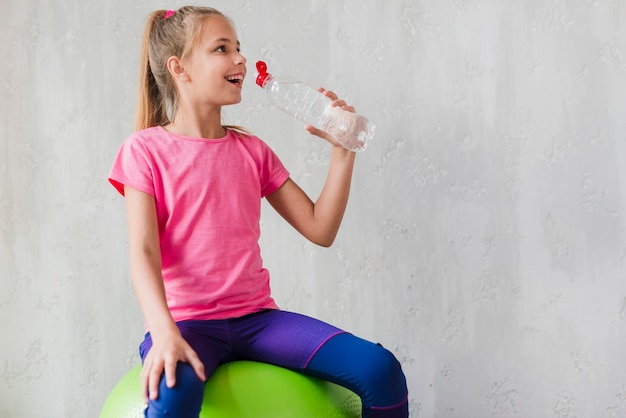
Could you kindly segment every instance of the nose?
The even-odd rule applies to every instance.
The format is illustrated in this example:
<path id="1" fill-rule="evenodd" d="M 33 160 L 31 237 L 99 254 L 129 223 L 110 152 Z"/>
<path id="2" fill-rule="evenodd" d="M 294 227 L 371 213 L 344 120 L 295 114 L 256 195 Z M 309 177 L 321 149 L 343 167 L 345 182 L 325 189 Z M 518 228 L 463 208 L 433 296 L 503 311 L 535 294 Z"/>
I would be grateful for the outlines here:
<path id="1" fill-rule="evenodd" d="M 239 52 L 238 52 L 236 56 L 235 61 L 237 65 L 242 64 L 246 64 L 247 62 L 247 60 L 244 55 Z"/>

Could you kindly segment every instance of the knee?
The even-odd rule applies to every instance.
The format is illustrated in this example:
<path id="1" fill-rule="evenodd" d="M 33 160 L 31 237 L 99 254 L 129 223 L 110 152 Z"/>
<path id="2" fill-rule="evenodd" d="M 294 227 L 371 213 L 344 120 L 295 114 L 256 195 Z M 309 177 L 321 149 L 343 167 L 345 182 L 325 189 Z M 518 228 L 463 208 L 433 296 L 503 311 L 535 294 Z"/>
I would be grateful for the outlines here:
<path id="1" fill-rule="evenodd" d="M 377 344 L 373 354 L 371 355 L 370 360 L 366 366 L 366 378 L 372 387 L 381 387 L 381 385 L 385 388 L 384 393 L 388 395 L 387 398 L 394 398 L 392 399 L 386 399 L 383 403 L 389 404 L 397 402 L 405 397 L 407 393 L 406 379 L 400 363 L 394 355 L 388 350 L 379 344 Z M 378 402 L 382 401 L 379 398 Z"/>
<path id="2" fill-rule="evenodd" d="M 343 333 L 333 337 L 324 344 L 312 359 L 307 367 L 308 371 L 321 377 L 347 387 L 360 396 L 362 400 L 364 408 L 377 407 L 382 407 L 386 408 L 406 402 L 407 396 L 407 389 L 406 380 L 400 363 L 392 353 L 381 345 L 364 340 L 347 333 Z"/>
<path id="3" fill-rule="evenodd" d="M 171 388 L 167 387 L 165 376 L 162 376 L 159 386 L 159 397 L 155 400 L 150 400 L 148 406 L 146 413 L 146 417 L 153 418 L 165 416 L 190 417 L 197 417 L 200 411 L 204 392 L 204 382 L 198 378 L 193 368 L 187 363 L 179 362 L 176 369 L 176 381 L 175 386 Z"/>

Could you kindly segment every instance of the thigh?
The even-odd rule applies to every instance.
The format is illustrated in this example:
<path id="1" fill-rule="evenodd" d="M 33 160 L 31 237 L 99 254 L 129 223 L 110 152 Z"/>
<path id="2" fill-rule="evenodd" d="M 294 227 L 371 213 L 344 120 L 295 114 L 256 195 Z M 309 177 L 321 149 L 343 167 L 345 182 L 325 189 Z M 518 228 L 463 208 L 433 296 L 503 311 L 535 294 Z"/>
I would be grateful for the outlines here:
<path id="1" fill-rule="evenodd" d="M 342 330 L 317 319 L 291 312 L 278 310 L 270 310 L 251 315 L 232 322 L 235 329 L 233 333 L 233 349 L 240 358 L 269 363 L 292 369 L 304 369 L 319 348 L 327 341 L 336 335 L 344 333 Z"/>

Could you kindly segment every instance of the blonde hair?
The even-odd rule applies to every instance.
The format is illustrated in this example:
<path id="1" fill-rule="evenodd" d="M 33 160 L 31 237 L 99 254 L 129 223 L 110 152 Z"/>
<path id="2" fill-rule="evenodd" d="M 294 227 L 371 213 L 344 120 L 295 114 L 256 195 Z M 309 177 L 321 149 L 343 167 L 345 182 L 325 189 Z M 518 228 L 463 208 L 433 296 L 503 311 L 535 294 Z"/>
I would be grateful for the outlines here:
<path id="1" fill-rule="evenodd" d="M 140 59 L 138 89 L 138 101 L 135 124 L 135 129 L 139 130 L 155 126 L 164 126 L 171 122 L 170 117 L 176 113 L 178 101 L 178 92 L 173 79 L 167 68 L 167 61 L 172 55 L 182 59 L 189 55 L 198 40 L 203 25 L 209 17 L 218 16 L 231 20 L 217 9 L 207 7 L 185 6 L 173 12 L 165 10 L 156 10 L 149 15 L 144 32 Z M 245 132 L 246 130 L 239 127 L 229 127 L 235 130 Z"/>

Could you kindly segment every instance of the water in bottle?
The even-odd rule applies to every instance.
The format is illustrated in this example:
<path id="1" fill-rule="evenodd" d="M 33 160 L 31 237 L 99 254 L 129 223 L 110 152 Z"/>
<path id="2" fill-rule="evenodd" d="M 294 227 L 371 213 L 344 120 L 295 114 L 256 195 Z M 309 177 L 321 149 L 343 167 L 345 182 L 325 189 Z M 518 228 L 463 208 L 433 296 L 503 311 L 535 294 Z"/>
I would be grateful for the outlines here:
<path id="1" fill-rule="evenodd" d="M 267 65 L 262 61 L 258 61 L 256 66 L 259 73 L 256 80 L 257 84 L 265 89 L 270 99 L 274 105 L 303 122 L 320 129 L 330 134 L 345 148 L 352 151 L 363 151 L 367 146 L 369 141 L 374 135 L 375 125 L 366 118 L 355 113 L 346 111 L 338 107 L 331 106 L 331 100 L 315 89 L 304 83 L 285 76 L 273 76 L 267 72 Z"/>

